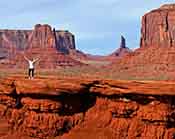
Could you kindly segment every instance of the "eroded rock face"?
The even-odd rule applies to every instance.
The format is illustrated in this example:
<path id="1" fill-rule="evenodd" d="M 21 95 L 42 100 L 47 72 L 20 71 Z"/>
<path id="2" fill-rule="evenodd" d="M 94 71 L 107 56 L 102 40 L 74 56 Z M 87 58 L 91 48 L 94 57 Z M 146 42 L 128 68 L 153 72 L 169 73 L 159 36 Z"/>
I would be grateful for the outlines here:
<path id="1" fill-rule="evenodd" d="M 163 6 L 148 13 L 142 17 L 142 21 L 141 38 L 141 47 L 151 47 L 149 46 L 157 47 L 164 46 L 162 47 L 175 46 L 175 26 L 174 28 L 175 20 L 175 8 L 174 4 L 169 4 L 167 5 L 163 5 Z"/>
<path id="2" fill-rule="evenodd" d="M 37 24 L 36 26 L 35 24 L 34 30 L 33 30 L 29 39 L 29 48 L 46 48 L 55 47 L 55 37 L 52 31 L 52 30 L 51 26 L 47 25 L 43 25 Z"/>
<path id="3" fill-rule="evenodd" d="M 104 138 L 108 139 L 115 138 L 152 138 L 173 139 L 175 134 L 175 113 L 175 105 L 174 101 L 175 97 L 175 83 L 162 81 L 163 82 L 123 81 L 95 80 L 91 79 L 87 80 L 79 79 L 57 79 L 53 78 L 43 79 L 28 80 L 20 78 L 11 78 L 0 80 L 0 129 L 0 137 L 9 139 L 12 138 L 31 138 L 33 139 L 38 138 L 75 139 L 80 138 L 87 139 L 91 138 L 95 139 Z"/>
<path id="4" fill-rule="evenodd" d="M 15 54 L 16 52 L 17 51 L 26 49 L 28 46 L 28 42 L 29 36 L 30 36 L 32 31 L 28 30 L 0 30 L 0 50 L 1 56 L 3 56 L 5 58 L 10 58 L 8 57 L 12 58 L 14 56 L 11 54 Z"/>
<path id="5" fill-rule="evenodd" d="M 73 34 L 71 34 L 67 31 L 55 31 L 55 29 L 53 29 L 54 35 L 56 39 L 55 38 L 56 44 L 56 48 L 60 51 L 66 54 L 70 54 L 72 52 L 70 51 L 75 51 L 76 47 L 75 49 L 75 39 Z"/>

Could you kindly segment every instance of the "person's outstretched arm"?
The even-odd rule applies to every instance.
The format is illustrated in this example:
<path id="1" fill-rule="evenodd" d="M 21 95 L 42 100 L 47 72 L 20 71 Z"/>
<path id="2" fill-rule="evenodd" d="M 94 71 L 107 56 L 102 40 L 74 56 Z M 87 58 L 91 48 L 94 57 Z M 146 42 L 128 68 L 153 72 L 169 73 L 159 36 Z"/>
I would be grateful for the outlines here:
<path id="1" fill-rule="evenodd" d="M 24 59 L 28 61 L 30 60 L 24 55 Z"/>
<path id="2" fill-rule="evenodd" d="M 40 61 L 40 58 L 37 58 L 32 61 L 34 62 Z"/>

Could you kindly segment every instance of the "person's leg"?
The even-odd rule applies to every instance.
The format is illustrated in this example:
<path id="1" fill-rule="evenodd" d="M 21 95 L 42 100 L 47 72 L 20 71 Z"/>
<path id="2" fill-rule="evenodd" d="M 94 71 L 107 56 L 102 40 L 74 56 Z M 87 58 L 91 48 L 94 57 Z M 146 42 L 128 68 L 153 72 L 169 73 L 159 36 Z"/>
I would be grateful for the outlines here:
<path id="1" fill-rule="evenodd" d="M 28 77 L 30 80 L 31 75 L 30 77 L 31 73 L 31 69 L 28 69 Z"/>
<path id="2" fill-rule="evenodd" d="M 34 69 L 32 69 L 32 78 L 34 78 Z"/>

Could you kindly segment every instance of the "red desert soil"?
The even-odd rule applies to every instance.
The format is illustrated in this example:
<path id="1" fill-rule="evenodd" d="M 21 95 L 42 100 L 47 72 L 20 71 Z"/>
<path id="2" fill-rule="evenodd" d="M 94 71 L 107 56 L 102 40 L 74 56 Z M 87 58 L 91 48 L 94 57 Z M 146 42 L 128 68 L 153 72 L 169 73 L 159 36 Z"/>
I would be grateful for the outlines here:
<path id="1" fill-rule="evenodd" d="M 137 139 L 154 139 L 158 138 L 165 139 L 171 139 L 175 138 L 175 82 L 171 81 L 121 81 L 107 80 L 87 79 L 71 78 L 63 79 L 47 77 L 49 78 L 40 78 L 32 80 L 29 80 L 22 77 L 9 77 L 0 80 L 0 138 L 7 139 L 33 139 L 38 138 L 75 139 Z"/>

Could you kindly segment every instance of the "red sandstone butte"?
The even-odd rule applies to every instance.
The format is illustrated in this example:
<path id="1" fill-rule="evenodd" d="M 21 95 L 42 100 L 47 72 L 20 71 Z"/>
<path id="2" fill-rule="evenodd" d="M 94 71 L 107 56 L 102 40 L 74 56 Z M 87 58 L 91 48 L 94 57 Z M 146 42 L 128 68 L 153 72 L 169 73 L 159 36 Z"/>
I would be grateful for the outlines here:
<path id="1" fill-rule="evenodd" d="M 10 30 L 6 29 L 4 30 L 0 30 L 0 49 L 3 50 L 6 55 L 6 56 L 10 56 L 7 54 L 11 53 L 15 53 L 15 51 L 25 50 L 32 47 L 39 47 L 43 48 L 50 47 L 56 47 L 58 51 L 65 53 L 65 54 L 70 52 L 71 51 L 76 49 L 75 46 L 75 39 L 73 34 L 66 30 L 58 30 L 52 29 L 50 25 L 44 24 L 45 25 L 37 24 L 34 28 L 33 30 Z"/>
<path id="2" fill-rule="evenodd" d="M 43 68 L 52 69 L 57 67 L 60 66 L 72 66 L 83 65 L 82 63 L 72 58 L 69 54 L 70 53 L 76 53 L 77 51 L 75 47 L 75 44 L 74 35 L 67 31 L 57 31 L 50 26 L 46 24 L 46 25 L 37 24 L 36 26 L 35 24 L 34 30 L 0 30 L 0 43 L 1 59 L 0 63 L 2 68 L 7 67 L 17 68 L 21 67 L 25 67 L 28 63 L 25 61 L 23 56 L 26 55 L 29 59 L 34 58 L 38 58 L 42 59 L 38 63 L 38 67 Z"/>
<path id="3" fill-rule="evenodd" d="M 171 46 L 175 46 L 175 26 L 174 28 L 175 20 L 175 4 L 166 4 L 157 9 L 153 10 L 142 17 L 142 21 L 141 38 L 141 47 L 148 47 L 152 46 L 154 47 L 158 46 L 159 47 L 161 46 L 166 47 Z"/>

